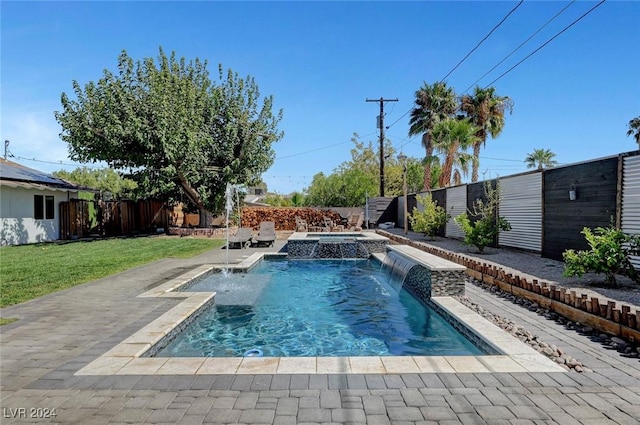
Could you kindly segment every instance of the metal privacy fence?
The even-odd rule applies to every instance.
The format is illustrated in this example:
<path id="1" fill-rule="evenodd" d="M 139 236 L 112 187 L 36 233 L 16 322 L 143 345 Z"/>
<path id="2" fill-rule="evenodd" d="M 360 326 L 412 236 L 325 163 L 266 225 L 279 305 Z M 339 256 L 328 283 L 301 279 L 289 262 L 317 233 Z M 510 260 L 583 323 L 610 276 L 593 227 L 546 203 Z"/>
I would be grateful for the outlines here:
<path id="1" fill-rule="evenodd" d="M 502 177 L 487 182 L 500 185 L 501 199 L 498 213 L 510 222 L 512 231 L 501 233 L 494 246 L 510 247 L 540 253 L 543 257 L 562 260 L 562 253 L 568 249 L 587 249 L 588 245 L 581 232 L 585 228 L 606 227 L 612 224 L 631 234 L 640 234 L 640 150 L 609 157 L 543 170 Z M 432 197 L 453 216 L 472 209 L 473 202 L 483 197 L 482 188 L 486 182 L 478 182 L 431 191 Z M 389 206 L 386 211 L 378 211 L 378 216 L 386 215 L 387 221 L 405 223 L 403 202 L 386 202 Z M 461 239 L 464 235 L 451 219 L 439 235 Z M 416 201 L 416 194 L 410 194 L 407 204 L 422 210 L 422 206 Z M 640 258 L 634 258 L 634 265 L 640 266 Z M 369 203 L 376 203 L 376 199 L 369 199 Z M 413 208 L 409 208 L 410 215 Z"/>

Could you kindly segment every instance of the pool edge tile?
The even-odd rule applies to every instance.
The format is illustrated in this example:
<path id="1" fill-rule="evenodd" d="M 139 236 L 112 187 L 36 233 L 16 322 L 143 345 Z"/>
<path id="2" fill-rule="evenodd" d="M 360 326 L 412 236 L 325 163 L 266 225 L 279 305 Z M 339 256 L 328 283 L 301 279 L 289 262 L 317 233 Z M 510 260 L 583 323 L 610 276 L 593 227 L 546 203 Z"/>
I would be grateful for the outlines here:
<path id="1" fill-rule="evenodd" d="M 235 374 L 276 374 L 279 364 L 280 358 L 276 357 L 243 357 L 241 362 Z"/>
<path id="2" fill-rule="evenodd" d="M 375 374 L 384 373 L 386 370 L 383 362 L 379 356 L 353 356 L 348 358 L 351 370 L 351 373 L 366 374 Z"/>
<path id="3" fill-rule="evenodd" d="M 211 357 L 209 358 L 205 358 L 204 362 L 196 372 L 197 375 L 220 374 L 235 374 L 239 367 L 242 361 L 242 358 L 236 357 Z"/>
<path id="4" fill-rule="evenodd" d="M 352 373 L 350 362 L 348 357 L 317 357 L 317 374 L 348 374 Z"/>
<path id="5" fill-rule="evenodd" d="M 317 370 L 317 357 L 281 357 L 278 364 L 276 374 L 315 374 Z"/>

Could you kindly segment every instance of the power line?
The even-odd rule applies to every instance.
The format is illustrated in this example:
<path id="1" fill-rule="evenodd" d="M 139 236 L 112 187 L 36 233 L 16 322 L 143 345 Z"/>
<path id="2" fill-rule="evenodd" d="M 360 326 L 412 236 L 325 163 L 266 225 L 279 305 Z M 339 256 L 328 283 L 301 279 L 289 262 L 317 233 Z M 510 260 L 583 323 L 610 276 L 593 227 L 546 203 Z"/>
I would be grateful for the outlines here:
<path id="1" fill-rule="evenodd" d="M 566 6 L 532 35 L 513 51 L 481 77 L 463 92 L 466 92 L 474 85 L 492 71 L 514 53 L 518 50 L 546 26 L 576 1 L 574 0 Z M 521 61 L 490 83 L 485 88 L 490 86 L 512 70 L 554 39 L 563 32 L 580 20 L 594 9 L 606 1 L 607 0 L 603 0 L 582 16 L 576 20 L 537 49 Z M 469 56 L 498 26 L 502 24 L 511 13 L 524 2 L 522 1 L 507 14 L 503 19 L 465 58 Z M 412 108 L 411 108 L 390 125 L 386 127 L 388 129 L 398 123 L 404 117 L 411 112 Z M 465 60 L 463 59 L 456 67 L 449 72 L 448 76 Z"/>
<path id="2" fill-rule="evenodd" d="M 465 93 L 474 86 L 481 80 L 503 63 L 517 51 L 521 48 L 527 43 L 541 31 L 549 24 L 559 16 L 568 8 L 575 3 L 576 0 L 573 0 L 563 8 L 550 19 L 536 31 L 523 42 L 513 50 L 499 62 L 479 78 L 466 89 L 462 92 Z"/>
<path id="3" fill-rule="evenodd" d="M 390 125 L 385 128 L 388 129 L 390 128 L 398 122 L 408 114 L 411 112 L 412 108 L 411 108 L 400 117 Z"/>
<path id="4" fill-rule="evenodd" d="M 329 145 L 318 148 L 305 151 L 283 156 L 276 157 L 276 160 L 284 159 L 288 159 L 289 158 L 303 155 L 327 149 L 344 144 L 349 143 L 351 142 L 351 138 L 350 140 L 344 141 Z M 360 137 L 364 138 L 369 136 L 375 133 L 376 132 L 372 132 Z"/>
<path id="5" fill-rule="evenodd" d="M 103 166 L 97 166 L 81 164 L 65 163 L 61 161 L 50 161 L 42 160 L 34 158 L 29 158 L 18 156 L 11 155 L 11 157 L 13 157 L 19 160 L 23 160 L 36 162 L 43 163 L 59 165 L 67 166 L 84 167 L 97 169 L 102 168 L 106 168 Z"/>
<path id="6" fill-rule="evenodd" d="M 495 25 L 493 29 L 481 40 L 477 44 L 448 74 L 439 81 L 442 82 L 454 72 L 474 51 L 495 31 L 498 27 L 502 25 L 506 20 L 525 0 L 521 0 L 499 23 Z M 411 112 L 412 108 L 411 108 L 396 120 L 390 125 L 386 127 L 388 129 L 395 125 L 404 117 Z"/>
<path id="7" fill-rule="evenodd" d="M 351 142 L 349 141 L 345 141 L 341 142 L 326 146 L 306 151 L 279 157 L 276 158 L 276 160 L 285 159 L 298 156 L 307 154 L 327 149 L 344 144 Z"/>
<path id="8" fill-rule="evenodd" d="M 520 2 L 509 12 L 505 16 L 481 41 L 460 61 L 447 75 L 440 80 L 441 83 L 448 77 L 479 47 L 492 33 L 506 21 L 511 14 L 521 6 L 524 0 L 520 0 Z"/>
<path id="9" fill-rule="evenodd" d="M 491 86 L 496 82 L 509 73 L 518 66 L 547 45 L 548 44 L 567 30 L 585 17 L 598 7 L 602 5 L 606 0 L 601 0 L 601 1 L 567 26 L 544 43 L 528 55 L 491 82 L 484 88 Z"/>
<path id="10" fill-rule="evenodd" d="M 484 157 L 480 157 L 480 159 L 485 159 L 503 161 L 520 162 L 525 162 L 524 160 L 506 159 L 500 158 Z"/>

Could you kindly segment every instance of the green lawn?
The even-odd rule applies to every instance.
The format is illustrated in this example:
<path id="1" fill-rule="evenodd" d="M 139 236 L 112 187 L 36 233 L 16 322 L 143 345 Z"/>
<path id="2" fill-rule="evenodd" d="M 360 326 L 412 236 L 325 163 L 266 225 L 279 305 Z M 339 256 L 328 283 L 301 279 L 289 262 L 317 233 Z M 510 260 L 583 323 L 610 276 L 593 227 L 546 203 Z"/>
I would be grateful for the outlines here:
<path id="1" fill-rule="evenodd" d="M 99 240 L 89 242 L 55 243 L 0 247 L 0 307 L 17 304 L 53 292 L 123 271 L 156 260 L 168 257 L 187 258 L 214 248 L 223 246 L 226 241 L 218 239 L 198 239 L 171 237 L 142 237 L 138 238 Z"/>

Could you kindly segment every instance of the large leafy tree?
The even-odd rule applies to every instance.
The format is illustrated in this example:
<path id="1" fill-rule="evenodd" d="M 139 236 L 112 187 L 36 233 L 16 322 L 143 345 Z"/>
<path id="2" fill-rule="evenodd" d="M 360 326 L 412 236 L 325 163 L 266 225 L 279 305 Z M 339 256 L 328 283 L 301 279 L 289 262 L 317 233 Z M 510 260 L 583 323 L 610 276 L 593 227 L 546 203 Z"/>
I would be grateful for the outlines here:
<path id="1" fill-rule="evenodd" d="M 54 114 L 62 127 L 61 138 L 68 143 L 71 159 L 82 162 L 106 161 L 112 169 L 131 169 L 131 177 L 137 181 L 140 192 L 149 197 L 171 198 L 184 195 L 200 211 L 200 226 L 208 226 L 209 211 L 222 210 L 226 184 L 251 184 L 260 181 L 260 174 L 270 167 L 275 157 L 271 145 L 283 136 L 277 128 L 283 112 L 273 113 L 273 97 L 261 97 L 257 84 L 252 77 L 241 78 L 231 70 L 218 69 L 218 79 L 215 84 L 210 79 L 206 61 L 177 59 L 174 52 L 168 57 L 161 48 L 158 57 L 134 61 L 124 50 L 119 57 L 117 74 L 105 69 L 102 79 L 82 85 L 73 80 L 74 100 L 64 92 L 61 99 L 63 110 Z"/>
<path id="2" fill-rule="evenodd" d="M 628 124 L 628 130 L 626 134 L 628 136 L 633 136 L 633 137 L 638 145 L 639 150 L 640 148 L 640 116 L 639 116 L 630 120 Z"/>
<path id="3" fill-rule="evenodd" d="M 379 192 L 378 177 L 379 170 L 378 153 L 372 142 L 367 143 L 360 141 L 357 134 L 351 139 L 355 146 L 351 151 L 351 160 L 343 162 L 329 176 L 322 173 L 316 174 L 306 191 L 305 203 L 310 206 L 325 207 L 341 207 L 364 206 L 367 196 L 372 197 L 378 196 Z M 407 167 L 407 184 L 409 193 L 421 190 L 423 179 L 423 167 L 419 159 L 413 158 L 407 158 L 404 164 L 399 161 L 391 144 L 387 143 L 384 151 L 389 155 L 385 163 L 385 192 L 392 196 L 402 195 L 404 168 L 405 163 Z"/>
<path id="4" fill-rule="evenodd" d="M 464 119 L 449 119 L 438 122 L 431 131 L 434 148 L 434 150 L 443 156 L 442 167 L 439 183 L 440 187 L 446 187 L 452 184 L 456 185 L 462 183 L 462 176 L 467 176 L 469 165 L 475 164 L 475 157 L 465 151 L 472 147 L 477 142 L 478 138 L 477 134 L 478 130 L 467 118 Z"/>
<path id="5" fill-rule="evenodd" d="M 425 149 L 424 170 L 424 179 L 423 190 L 429 190 L 432 186 L 432 175 L 431 170 L 437 162 L 437 158 L 433 154 L 434 149 L 432 141 L 431 132 L 436 124 L 439 122 L 453 117 L 458 109 L 458 105 L 455 93 L 453 89 L 449 87 L 443 82 L 437 82 L 431 85 L 424 83 L 422 87 L 415 92 L 415 105 L 411 112 L 409 124 L 409 136 L 422 135 L 422 144 Z"/>
<path id="6" fill-rule="evenodd" d="M 361 206 L 365 204 L 366 196 L 376 196 L 379 191 L 378 179 L 379 167 L 377 151 L 373 147 L 372 142 L 366 143 L 360 141 L 358 135 L 354 134 L 351 140 L 355 145 L 351 150 L 351 160 L 343 162 L 328 176 L 323 173 L 319 173 L 314 176 L 311 184 L 307 189 L 306 203 L 311 206 L 326 207 L 346 207 Z M 393 148 L 387 143 L 386 152 L 393 153 Z M 389 161 L 386 162 L 385 173 L 389 170 Z M 385 185 L 388 185 L 390 180 L 386 178 Z"/>
<path id="7" fill-rule="evenodd" d="M 553 158 L 557 155 L 548 149 L 540 149 L 536 149 L 531 153 L 529 153 L 525 159 L 525 163 L 527 164 L 527 168 L 536 168 L 539 170 L 543 170 L 544 168 L 553 167 L 559 163 Z"/>
<path id="8" fill-rule="evenodd" d="M 482 88 L 476 86 L 472 95 L 463 95 L 460 99 L 460 110 L 466 114 L 474 125 L 478 128 L 477 133 L 478 139 L 473 146 L 473 154 L 476 160 L 473 164 L 471 182 L 478 182 L 478 176 L 480 148 L 485 145 L 488 134 L 493 138 L 497 138 L 503 130 L 505 123 L 505 114 L 508 110 L 510 114 L 513 108 L 513 100 L 507 96 L 500 96 L 496 94 L 494 87 Z"/>

